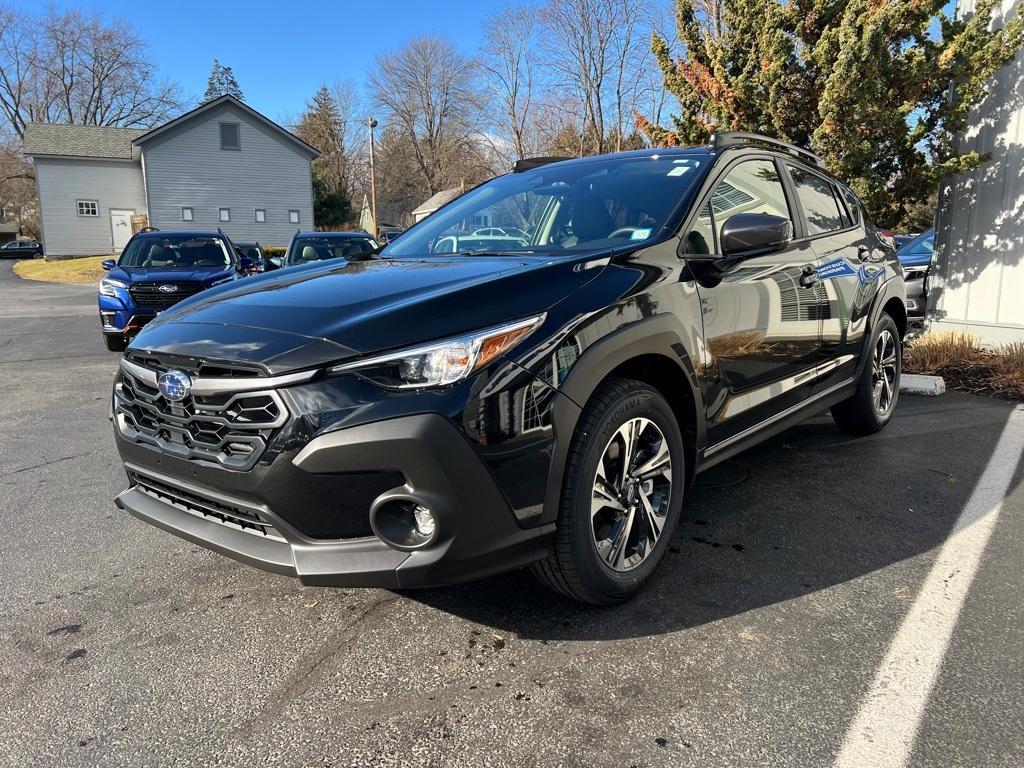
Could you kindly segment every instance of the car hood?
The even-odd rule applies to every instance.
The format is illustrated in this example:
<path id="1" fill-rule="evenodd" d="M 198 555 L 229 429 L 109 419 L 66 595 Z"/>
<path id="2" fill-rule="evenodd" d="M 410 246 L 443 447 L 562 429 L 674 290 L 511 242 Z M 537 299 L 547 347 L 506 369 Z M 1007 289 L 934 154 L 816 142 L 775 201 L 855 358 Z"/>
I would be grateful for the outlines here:
<path id="1" fill-rule="evenodd" d="M 584 256 L 547 260 L 536 257 L 475 256 L 394 260 L 336 261 L 284 269 L 213 288 L 178 304 L 145 327 L 132 343 L 132 349 L 178 354 L 202 359 L 237 360 L 260 364 L 271 373 L 342 360 L 355 356 L 416 344 L 527 317 L 543 312 L 594 278 L 605 262 Z"/>
<path id="2" fill-rule="evenodd" d="M 185 268 L 162 268 L 128 267 L 118 266 L 108 272 L 108 277 L 130 283 L 144 281 L 168 283 L 195 281 L 209 283 L 225 277 L 233 273 L 233 267 L 227 265 L 219 267 Z"/>

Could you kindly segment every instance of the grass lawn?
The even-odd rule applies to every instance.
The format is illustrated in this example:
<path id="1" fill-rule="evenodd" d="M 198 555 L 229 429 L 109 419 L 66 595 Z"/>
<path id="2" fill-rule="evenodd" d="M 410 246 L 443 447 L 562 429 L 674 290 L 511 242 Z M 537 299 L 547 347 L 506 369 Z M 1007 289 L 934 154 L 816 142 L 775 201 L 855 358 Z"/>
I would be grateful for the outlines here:
<path id="1" fill-rule="evenodd" d="M 20 278 L 50 282 L 81 284 L 96 283 L 105 273 L 101 266 L 101 261 L 112 257 L 108 256 L 92 256 L 56 261 L 45 261 L 41 259 L 23 260 L 16 263 L 13 270 Z"/>

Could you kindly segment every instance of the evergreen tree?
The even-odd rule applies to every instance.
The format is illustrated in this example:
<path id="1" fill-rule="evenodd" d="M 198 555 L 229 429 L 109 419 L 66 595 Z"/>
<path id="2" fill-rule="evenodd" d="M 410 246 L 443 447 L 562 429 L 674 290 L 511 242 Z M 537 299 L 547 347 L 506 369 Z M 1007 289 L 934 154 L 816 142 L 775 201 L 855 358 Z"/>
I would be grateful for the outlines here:
<path id="1" fill-rule="evenodd" d="M 1024 42 L 1024 15 L 1006 19 L 999 29 L 989 27 L 1000 0 L 978 0 L 975 15 L 960 19 L 948 17 L 943 10 L 948 0 L 764 0 L 676 0 L 676 20 L 683 52 L 677 61 L 665 39 L 655 35 L 652 45 L 667 87 L 677 98 L 682 109 L 670 128 L 651 124 L 638 115 L 638 125 L 656 145 L 702 144 L 713 130 L 751 130 L 813 148 L 832 171 L 860 193 L 877 224 L 894 227 L 916 214 L 915 204 L 928 199 L 943 176 L 971 169 L 986 159 L 973 152 L 958 153 L 954 136 L 965 127 L 970 109 L 984 98 L 986 81 L 1001 67 L 1012 61 Z M 956 98 L 949 98 L 949 86 L 955 82 Z"/>
<path id="2" fill-rule="evenodd" d="M 315 219 L 320 226 L 339 227 L 349 223 L 353 216 L 354 211 L 348 192 L 348 164 L 344 144 L 344 127 L 337 101 L 327 86 L 323 84 L 309 101 L 295 133 L 304 141 L 320 151 L 320 155 L 312 164 Z"/>
<path id="3" fill-rule="evenodd" d="M 237 80 L 234 75 L 231 67 L 222 65 L 218 60 L 214 59 L 203 100 L 204 103 L 225 95 L 232 95 L 240 101 L 244 101 L 243 95 Z"/>

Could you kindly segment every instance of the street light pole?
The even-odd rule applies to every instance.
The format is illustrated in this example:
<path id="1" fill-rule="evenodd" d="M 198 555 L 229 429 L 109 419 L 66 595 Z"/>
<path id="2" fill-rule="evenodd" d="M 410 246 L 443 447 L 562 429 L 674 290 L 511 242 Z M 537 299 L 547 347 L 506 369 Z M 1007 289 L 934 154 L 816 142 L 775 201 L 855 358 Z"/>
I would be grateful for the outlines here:
<path id="1" fill-rule="evenodd" d="M 371 213 L 373 220 L 373 235 L 375 238 L 379 236 L 379 229 L 377 215 L 376 182 L 375 175 L 374 140 L 374 129 L 378 124 L 374 118 L 370 117 L 367 121 L 369 129 L 369 154 L 371 197 Z"/>

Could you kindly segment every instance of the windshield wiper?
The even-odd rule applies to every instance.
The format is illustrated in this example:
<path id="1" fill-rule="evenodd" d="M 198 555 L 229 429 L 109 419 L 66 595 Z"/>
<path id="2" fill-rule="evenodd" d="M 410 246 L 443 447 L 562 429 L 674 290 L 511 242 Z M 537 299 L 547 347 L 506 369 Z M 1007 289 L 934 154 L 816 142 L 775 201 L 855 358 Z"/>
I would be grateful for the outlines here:
<path id="1" fill-rule="evenodd" d="M 483 255 L 504 257 L 508 256 L 513 257 L 521 255 L 534 255 L 535 251 L 529 250 L 503 251 L 485 249 L 478 249 L 474 250 L 468 250 L 460 251 L 450 254 L 454 256 L 481 256 Z"/>

